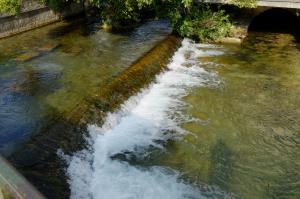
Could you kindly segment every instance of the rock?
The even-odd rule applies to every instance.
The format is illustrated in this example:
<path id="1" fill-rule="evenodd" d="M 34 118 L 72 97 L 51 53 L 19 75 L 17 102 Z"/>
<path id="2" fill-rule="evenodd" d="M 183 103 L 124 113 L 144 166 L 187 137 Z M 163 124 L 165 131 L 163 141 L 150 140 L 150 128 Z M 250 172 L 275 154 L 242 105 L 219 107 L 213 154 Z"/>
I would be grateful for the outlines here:
<path id="1" fill-rule="evenodd" d="M 60 46 L 60 44 L 46 43 L 47 44 L 43 44 L 38 50 L 42 52 L 50 52 L 54 50 Z"/>
<path id="2" fill-rule="evenodd" d="M 102 25 L 101 24 L 101 29 L 106 32 L 110 32 L 112 29 L 112 25 L 109 25 L 105 23 Z"/>
<path id="3" fill-rule="evenodd" d="M 31 52 L 27 52 L 22 54 L 15 58 L 16 61 L 20 62 L 24 62 L 29 61 L 35 58 L 40 56 L 41 54 L 40 52 L 30 51 Z"/>
<path id="4" fill-rule="evenodd" d="M 79 46 L 74 46 L 70 48 L 69 51 L 70 53 L 76 55 L 81 53 L 82 52 L 82 48 Z"/>
<path id="5" fill-rule="evenodd" d="M 44 53 L 48 53 L 54 50 L 60 46 L 60 44 L 45 43 L 47 44 L 43 44 L 38 50 L 34 51 L 29 51 L 22 54 L 16 57 L 15 60 L 19 62 L 24 62 L 29 61 L 33 59 L 43 55 Z"/>
<path id="6" fill-rule="evenodd" d="M 219 40 L 220 43 L 235 44 L 241 44 L 242 40 L 243 39 L 232 37 L 224 37 L 226 38 L 221 38 L 223 39 Z"/>

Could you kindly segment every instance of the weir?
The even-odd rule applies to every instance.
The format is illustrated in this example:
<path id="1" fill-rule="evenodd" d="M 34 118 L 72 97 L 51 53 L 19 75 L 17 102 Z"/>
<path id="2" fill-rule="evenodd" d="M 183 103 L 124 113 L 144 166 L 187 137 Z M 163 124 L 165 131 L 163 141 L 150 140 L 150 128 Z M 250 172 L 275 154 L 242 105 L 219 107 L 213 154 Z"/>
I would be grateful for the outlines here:
<path id="1" fill-rule="evenodd" d="M 180 45 L 180 39 L 173 36 L 168 36 L 123 72 L 118 75 L 106 86 L 93 96 L 91 96 L 78 103 L 75 109 L 68 113 L 56 113 L 60 116 L 49 124 L 36 135 L 34 135 L 28 140 L 24 146 L 20 148 L 9 157 L 9 161 L 40 190 L 47 194 L 46 196 L 52 198 L 68 198 L 69 190 L 64 171 L 64 164 L 58 155 L 56 150 L 60 149 L 67 154 L 81 149 L 85 147 L 84 138 L 87 132 L 87 124 L 92 123 L 101 124 L 103 119 L 107 113 L 118 109 L 121 103 L 129 97 L 148 85 L 154 78 L 156 74 L 165 69 L 170 58 Z M 42 185 L 47 184 L 47 187 Z"/>
<path id="2" fill-rule="evenodd" d="M 252 17 L 245 31 L 251 32 L 242 45 L 223 45 L 199 44 L 189 39 L 182 40 L 173 36 L 168 36 L 150 50 L 142 51 L 143 56 L 129 66 L 128 61 L 115 73 L 103 82 L 100 86 L 95 83 L 80 85 L 91 77 L 85 73 L 92 67 L 95 73 L 100 69 L 87 62 L 93 57 L 107 56 L 105 49 L 98 46 L 110 45 L 115 53 L 108 59 L 126 58 L 132 51 L 125 55 L 121 53 L 128 50 L 128 45 L 122 45 L 130 40 L 134 49 L 142 41 L 131 36 L 127 41 L 124 33 L 105 38 L 105 33 L 98 31 L 98 37 L 91 37 L 94 44 L 81 49 L 86 40 L 76 39 L 62 43 L 67 38 L 60 38 L 58 44 L 52 45 L 54 50 L 45 50 L 40 46 L 30 50 L 26 49 L 9 56 L 3 56 L 1 68 L 5 73 L 0 80 L 7 85 L 11 71 L 20 73 L 16 66 L 27 72 L 23 80 L 3 88 L 11 95 L 4 95 L 3 100 L 7 105 L 20 97 L 22 103 L 40 91 L 45 94 L 44 89 L 50 85 L 42 82 L 50 72 L 44 68 L 57 69 L 49 77 L 54 78 L 70 71 L 81 72 L 76 78 L 67 78 L 55 86 L 53 90 L 76 84 L 74 91 L 83 98 L 69 97 L 73 102 L 68 108 L 51 106 L 55 118 L 32 134 L 8 156 L 13 165 L 49 198 L 140 198 L 179 199 L 186 198 L 201 199 L 206 197 L 217 198 L 270 198 L 287 196 L 293 198 L 299 196 L 299 137 L 297 133 L 299 128 L 298 98 L 299 94 L 299 46 L 290 34 L 256 33 L 277 26 L 290 32 L 299 29 L 295 8 L 278 8 L 261 6 L 261 12 L 257 9 L 248 10 Z M 9 197 L 29 199 L 44 198 L 25 179 L 19 176 L 5 161 L 0 158 L 0 199 Z M 57 60 L 59 52 L 71 64 L 63 71 L 59 69 L 64 62 L 49 62 L 48 56 Z M 84 55 L 81 66 L 76 57 Z M 91 86 L 97 87 L 90 92 L 85 92 Z M 91 53 L 84 53 L 91 48 L 95 50 Z M 51 35 L 56 34 L 60 31 L 54 30 Z M 105 78 L 104 74 L 94 76 Z M 142 40 L 147 40 L 148 32 Z M 105 62 L 102 69 L 109 66 Z M 80 65 L 72 69 L 70 65 Z M 8 121 L 3 119 L 2 126 Z M 36 70 L 39 66 L 43 70 Z"/>

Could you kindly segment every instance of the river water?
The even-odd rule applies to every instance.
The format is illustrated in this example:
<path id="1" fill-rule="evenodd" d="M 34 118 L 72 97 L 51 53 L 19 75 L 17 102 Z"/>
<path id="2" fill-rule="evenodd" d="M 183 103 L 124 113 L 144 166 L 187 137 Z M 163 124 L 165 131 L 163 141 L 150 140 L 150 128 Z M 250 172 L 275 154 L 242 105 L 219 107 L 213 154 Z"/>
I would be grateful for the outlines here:
<path id="1" fill-rule="evenodd" d="M 71 198 L 173 198 L 300 198 L 300 192 L 300 84 L 300 59 L 299 46 L 291 35 L 281 34 L 251 33 L 241 45 L 215 45 L 197 44 L 190 40 L 184 38 L 182 45 L 174 55 L 168 66 L 168 70 L 157 76 L 155 82 L 125 102 L 120 110 L 108 115 L 103 126 L 89 125 L 88 148 L 69 156 L 60 151 L 60 155 L 69 165 L 67 169 L 71 191 Z"/>
<path id="2" fill-rule="evenodd" d="M 62 115 L 66 118 L 81 100 L 88 98 L 127 67 L 169 34 L 171 30 L 167 21 L 150 21 L 132 31 L 119 34 L 111 34 L 100 30 L 100 24 L 95 22 L 92 23 L 81 18 L 76 20 L 65 21 L 34 30 L 9 38 L 0 40 L 0 151 L 2 155 L 9 156 L 23 143 L 34 135 L 42 131 L 54 120 Z"/>
<path id="3" fill-rule="evenodd" d="M 108 114 L 102 125 L 92 124 L 87 126 L 89 134 L 81 143 L 86 143 L 85 149 L 66 153 L 63 148 L 54 148 L 60 159 L 66 163 L 64 171 L 68 179 L 71 198 L 92 198 L 129 199 L 156 198 L 169 199 L 184 198 L 194 199 L 202 198 L 300 198 L 300 57 L 299 46 L 291 35 L 270 33 L 250 33 L 241 45 L 222 45 L 198 44 L 188 39 L 184 39 L 181 46 L 173 56 L 165 71 L 157 75 L 154 82 L 124 102 L 120 109 Z M 63 22 L 55 24 L 0 41 L 0 148 L 1 154 L 14 157 L 14 151 L 21 148 L 19 165 L 47 196 L 54 198 L 64 198 L 68 195 L 54 176 L 64 178 L 51 163 L 51 159 L 38 159 L 37 163 L 30 157 L 22 156 L 22 151 L 28 149 L 32 152 L 41 146 L 32 146 L 35 142 L 26 143 L 59 115 L 68 115 L 81 100 L 87 98 L 105 85 L 171 31 L 166 21 L 149 22 L 133 31 L 120 34 L 111 34 L 99 30 L 99 24 L 78 22 Z"/>

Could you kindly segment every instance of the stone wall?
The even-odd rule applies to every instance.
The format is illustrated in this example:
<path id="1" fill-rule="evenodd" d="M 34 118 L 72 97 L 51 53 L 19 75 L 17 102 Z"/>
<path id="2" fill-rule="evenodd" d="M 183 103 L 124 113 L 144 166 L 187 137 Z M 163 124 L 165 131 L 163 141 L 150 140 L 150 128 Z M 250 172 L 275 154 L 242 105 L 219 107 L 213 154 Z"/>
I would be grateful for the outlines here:
<path id="1" fill-rule="evenodd" d="M 6 37 L 26 31 L 58 21 L 66 17 L 78 14 L 84 11 L 84 7 L 82 3 L 78 4 L 74 3 L 69 5 L 68 7 L 63 9 L 64 11 L 60 12 L 51 10 L 45 5 L 41 4 L 34 0 L 24 0 L 22 4 L 21 13 L 17 16 L 13 16 L 3 13 L 0 14 L 0 38 Z"/>

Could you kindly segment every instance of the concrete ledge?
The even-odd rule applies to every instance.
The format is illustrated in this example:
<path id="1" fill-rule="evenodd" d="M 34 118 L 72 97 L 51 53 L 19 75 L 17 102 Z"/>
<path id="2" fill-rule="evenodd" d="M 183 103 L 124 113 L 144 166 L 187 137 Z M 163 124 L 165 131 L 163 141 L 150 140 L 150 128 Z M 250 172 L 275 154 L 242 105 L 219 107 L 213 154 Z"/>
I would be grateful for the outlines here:
<path id="1" fill-rule="evenodd" d="M 42 26 L 58 21 L 64 18 L 69 16 L 78 14 L 84 11 L 84 6 L 81 4 L 71 4 L 61 12 L 56 12 L 43 5 L 35 4 L 25 4 L 27 5 L 31 5 L 33 6 L 24 7 L 20 15 L 16 16 L 11 16 L 3 14 L 0 17 L 0 38 L 2 38 L 10 36 Z"/>

